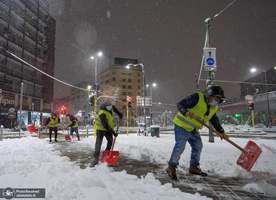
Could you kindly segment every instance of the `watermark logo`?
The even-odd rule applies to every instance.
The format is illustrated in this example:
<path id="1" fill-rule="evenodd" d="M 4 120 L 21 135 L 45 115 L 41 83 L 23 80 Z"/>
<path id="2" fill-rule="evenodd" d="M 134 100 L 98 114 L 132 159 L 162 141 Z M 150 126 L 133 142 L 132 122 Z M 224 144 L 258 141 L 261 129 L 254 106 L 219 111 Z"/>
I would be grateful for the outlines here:
<path id="1" fill-rule="evenodd" d="M 29 198 L 27 199 L 36 198 L 45 198 L 46 190 L 42 188 L 7 188 L 1 189 L 0 187 L 0 199 L 3 198 L 7 199 L 20 198 Z"/>
<path id="2" fill-rule="evenodd" d="M 14 190 L 11 188 L 5 188 L 7 189 L 3 189 L 1 193 L 3 195 L 1 196 L 0 197 L 0 198 L 11 199 L 14 197 Z"/>

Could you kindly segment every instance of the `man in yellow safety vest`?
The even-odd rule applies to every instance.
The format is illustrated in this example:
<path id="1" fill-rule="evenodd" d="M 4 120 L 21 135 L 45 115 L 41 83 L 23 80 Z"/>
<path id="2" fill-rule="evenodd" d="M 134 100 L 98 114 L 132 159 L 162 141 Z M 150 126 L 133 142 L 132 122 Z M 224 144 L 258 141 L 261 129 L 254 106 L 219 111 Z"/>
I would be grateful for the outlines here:
<path id="1" fill-rule="evenodd" d="M 113 140 L 113 134 L 116 138 L 119 134 L 114 131 L 115 126 L 114 117 L 114 113 L 115 113 L 120 117 L 118 118 L 122 118 L 123 114 L 119 112 L 115 106 L 110 103 L 106 102 L 101 105 L 101 106 L 95 121 L 96 135 L 95 151 L 94 155 L 95 161 L 94 159 L 93 165 L 95 165 L 98 163 L 102 142 L 104 136 L 107 140 L 107 143 L 106 150 L 110 150 L 112 146 Z"/>
<path id="2" fill-rule="evenodd" d="M 200 170 L 200 157 L 202 149 L 202 141 L 198 130 L 202 128 L 202 124 L 196 119 L 200 119 L 206 123 L 210 121 L 214 128 L 221 133 L 222 138 L 227 137 L 224 133 L 224 130 L 221 126 L 218 118 L 216 114 L 218 110 L 218 105 L 223 102 L 225 98 L 223 89 L 219 86 L 210 86 L 205 93 L 199 91 L 187 97 L 180 101 L 177 105 L 178 111 L 176 115 L 173 120 L 173 122 L 175 125 L 175 145 L 168 163 L 169 165 L 166 170 L 168 174 L 173 180 L 177 180 L 176 169 L 179 164 L 179 160 L 184 150 L 187 141 L 191 146 L 191 157 L 190 164 L 189 173 L 204 176 L 208 175 Z"/>
<path id="3" fill-rule="evenodd" d="M 46 123 L 48 128 L 49 128 L 49 138 L 51 143 L 52 141 L 52 132 L 56 133 L 55 134 L 55 142 L 57 142 L 57 136 L 58 128 L 60 121 L 60 120 L 57 115 L 58 114 L 52 113 L 51 112 L 51 116 L 48 119 Z"/>

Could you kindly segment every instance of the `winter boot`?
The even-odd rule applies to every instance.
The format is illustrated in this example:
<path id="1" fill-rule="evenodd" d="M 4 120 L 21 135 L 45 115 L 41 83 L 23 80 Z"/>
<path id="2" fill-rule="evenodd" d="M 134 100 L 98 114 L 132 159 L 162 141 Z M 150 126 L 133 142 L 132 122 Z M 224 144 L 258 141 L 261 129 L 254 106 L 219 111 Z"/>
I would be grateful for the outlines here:
<path id="1" fill-rule="evenodd" d="M 78 140 L 79 142 L 80 140 L 80 136 L 77 136 Z"/>
<path id="2" fill-rule="evenodd" d="M 95 159 L 90 165 L 90 167 L 95 167 L 99 162 L 99 160 Z"/>
<path id="3" fill-rule="evenodd" d="M 208 174 L 203 172 L 202 171 L 199 166 L 193 165 L 191 167 L 190 165 L 189 173 L 191 174 L 203 176 L 206 177 L 204 176 L 208 176 Z"/>
<path id="4" fill-rule="evenodd" d="M 177 180 L 176 169 L 176 167 L 174 166 L 169 165 L 167 169 L 166 170 L 167 173 L 169 177 L 173 180 Z"/>

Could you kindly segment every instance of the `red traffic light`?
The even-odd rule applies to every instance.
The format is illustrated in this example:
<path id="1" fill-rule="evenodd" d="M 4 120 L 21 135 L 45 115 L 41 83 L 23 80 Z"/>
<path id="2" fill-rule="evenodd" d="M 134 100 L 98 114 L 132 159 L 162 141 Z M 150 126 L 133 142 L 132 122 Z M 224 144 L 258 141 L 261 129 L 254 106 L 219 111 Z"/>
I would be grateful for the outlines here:
<path id="1" fill-rule="evenodd" d="M 58 113 L 65 114 L 67 109 L 64 105 L 63 105 L 61 106 L 60 106 L 58 110 L 60 112 Z"/>

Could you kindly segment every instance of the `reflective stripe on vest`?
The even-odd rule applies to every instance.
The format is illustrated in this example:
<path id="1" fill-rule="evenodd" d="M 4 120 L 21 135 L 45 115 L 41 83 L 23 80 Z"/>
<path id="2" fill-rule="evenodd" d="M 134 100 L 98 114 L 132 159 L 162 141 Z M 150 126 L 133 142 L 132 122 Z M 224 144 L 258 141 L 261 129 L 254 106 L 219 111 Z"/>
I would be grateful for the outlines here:
<path id="1" fill-rule="evenodd" d="M 114 114 L 113 112 L 111 113 L 105 110 L 101 109 L 98 114 L 95 121 L 95 126 L 96 130 L 105 131 L 107 131 L 106 127 L 105 129 L 104 126 L 102 124 L 99 116 L 103 114 L 106 116 L 109 126 L 113 129 L 115 127 L 114 120 Z"/>
<path id="2" fill-rule="evenodd" d="M 204 122 L 208 122 L 213 116 L 217 111 L 217 107 L 213 106 L 210 106 L 209 114 L 207 115 L 205 115 L 207 111 L 207 103 L 206 103 L 204 94 L 201 92 L 197 92 L 197 93 L 199 97 L 198 103 L 192 108 L 186 110 L 193 113 L 197 116 L 204 120 Z M 196 120 L 192 118 L 185 116 L 179 112 L 177 112 L 177 113 L 173 120 L 174 124 L 183 128 L 189 132 L 193 131 L 194 130 L 198 131 L 197 130 L 202 128 L 202 124 L 200 123 Z"/>

